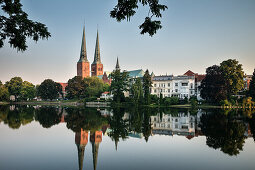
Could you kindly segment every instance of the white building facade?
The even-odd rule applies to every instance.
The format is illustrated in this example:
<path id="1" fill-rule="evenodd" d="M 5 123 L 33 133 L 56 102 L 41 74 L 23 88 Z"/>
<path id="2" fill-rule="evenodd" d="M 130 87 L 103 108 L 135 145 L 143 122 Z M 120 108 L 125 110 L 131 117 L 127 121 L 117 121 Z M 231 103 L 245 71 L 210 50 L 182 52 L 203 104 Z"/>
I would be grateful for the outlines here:
<path id="1" fill-rule="evenodd" d="M 152 81 L 151 94 L 160 97 L 160 95 L 161 93 L 163 97 L 177 97 L 181 99 L 188 98 L 195 95 L 195 76 L 191 76 L 183 75 L 177 76 L 169 75 L 166 75 L 162 76 L 154 76 L 152 77 Z"/>

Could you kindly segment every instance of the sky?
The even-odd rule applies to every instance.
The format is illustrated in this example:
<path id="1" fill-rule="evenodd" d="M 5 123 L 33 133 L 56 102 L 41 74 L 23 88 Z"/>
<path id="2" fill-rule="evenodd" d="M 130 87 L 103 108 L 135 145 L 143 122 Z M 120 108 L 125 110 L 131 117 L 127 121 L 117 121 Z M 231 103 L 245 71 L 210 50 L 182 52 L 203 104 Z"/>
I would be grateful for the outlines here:
<path id="1" fill-rule="evenodd" d="M 144 19 L 148 14 L 148 7 L 139 6 L 136 15 L 131 18 L 130 22 L 125 21 L 119 22 L 110 17 L 110 12 L 117 3 L 117 0 L 45 0 L 41 1 L 29 0 L 20 0 L 23 5 L 23 10 L 28 13 L 30 19 L 44 23 L 47 27 L 52 36 L 47 40 L 39 40 L 37 43 L 28 39 L 28 49 L 24 52 L 19 52 L 15 49 L 11 48 L 6 40 L 4 47 L 0 49 L 0 80 L 3 82 L 10 80 L 13 76 L 20 76 L 24 80 L 30 81 L 35 84 L 39 84 L 45 79 L 50 78 L 57 82 L 65 82 L 76 75 L 76 64 L 79 59 L 82 37 L 82 31 L 84 23 L 85 29 L 88 59 L 92 64 L 94 55 L 97 29 L 98 28 L 101 53 L 101 59 L 104 66 L 104 71 L 112 71 L 115 67 L 117 55 L 122 70 L 148 69 L 157 75 L 170 74 L 179 75 L 183 74 L 188 70 L 198 73 L 204 74 L 207 67 L 218 64 L 227 59 L 236 59 L 241 63 L 246 74 L 252 74 L 255 67 L 255 0 L 160 0 L 161 3 L 168 6 L 168 10 L 162 13 L 163 16 L 161 20 L 163 28 L 157 32 L 156 36 L 140 35 L 139 25 L 143 23 Z"/>

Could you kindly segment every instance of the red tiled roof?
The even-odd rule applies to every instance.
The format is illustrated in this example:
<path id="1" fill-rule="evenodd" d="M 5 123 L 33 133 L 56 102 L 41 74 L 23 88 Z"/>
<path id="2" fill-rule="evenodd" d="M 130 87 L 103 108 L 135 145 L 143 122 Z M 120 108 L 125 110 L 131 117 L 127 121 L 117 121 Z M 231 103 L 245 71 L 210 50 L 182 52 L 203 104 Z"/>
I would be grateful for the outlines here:
<path id="1" fill-rule="evenodd" d="M 190 70 L 189 70 L 185 73 L 183 74 L 189 76 L 194 76 L 196 74 Z"/>
<path id="2" fill-rule="evenodd" d="M 103 94 L 109 94 L 109 92 L 103 92 Z"/>
<path id="3" fill-rule="evenodd" d="M 196 76 L 195 74 L 195 78 L 197 82 L 199 82 L 203 80 L 206 76 L 207 75 L 201 75 L 197 74 Z"/>

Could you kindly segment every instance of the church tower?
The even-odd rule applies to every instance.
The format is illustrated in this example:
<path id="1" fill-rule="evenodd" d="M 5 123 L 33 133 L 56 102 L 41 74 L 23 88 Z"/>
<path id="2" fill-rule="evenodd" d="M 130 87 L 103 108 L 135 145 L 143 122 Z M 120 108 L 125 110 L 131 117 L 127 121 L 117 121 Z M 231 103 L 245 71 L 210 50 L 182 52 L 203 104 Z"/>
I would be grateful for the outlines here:
<path id="1" fill-rule="evenodd" d="M 81 47 L 80 58 L 78 62 L 77 63 L 77 76 L 81 76 L 83 78 L 90 77 L 90 64 L 87 58 L 86 44 L 85 35 L 85 27 L 84 25 L 83 31 L 82 42 Z"/>
<path id="2" fill-rule="evenodd" d="M 103 75 L 103 64 L 101 62 L 100 50 L 99 43 L 99 39 L 98 30 L 97 33 L 96 44 L 95 49 L 94 60 L 92 64 L 91 65 L 91 71 L 92 71 L 91 75 L 94 76 Z"/>

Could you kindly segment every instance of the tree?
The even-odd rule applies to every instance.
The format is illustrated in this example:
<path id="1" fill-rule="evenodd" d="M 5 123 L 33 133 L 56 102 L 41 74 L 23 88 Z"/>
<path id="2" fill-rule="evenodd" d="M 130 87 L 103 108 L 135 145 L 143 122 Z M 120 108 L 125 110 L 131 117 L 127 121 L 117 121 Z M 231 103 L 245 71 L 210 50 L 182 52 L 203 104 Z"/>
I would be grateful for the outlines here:
<path id="1" fill-rule="evenodd" d="M 5 84 L 8 89 L 8 90 L 10 94 L 10 95 L 14 95 L 15 96 L 15 100 L 17 100 L 17 98 L 21 95 L 21 91 L 23 83 L 23 81 L 21 77 L 15 77 L 13 78 L 9 81 L 5 82 L 7 83 Z"/>
<path id="2" fill-rule="evenodd" d="M 99 97 L 102 92 L 104 92 L 104 89 L 105 91 L 107 87 L 104 84 L 103 80 L 98 78 L 99 77 L 88 77 L 83 80 L 84 82 L 84 87 L 83 96 L 86 97 Z"/>
<path id="3" fill-rule="evenodd" d="M 135 15 L 136 12 L 135 9 L 138 9 L 140 3 L 143 6 L 149 6 L 149 10 L 148 15 L 145 19 L 144 23 L 139 26 L 139 29 L 141 29 L 141 34 L 143 34 L 148 33 L 152 37 L 155 33 L 156 35 L 157 30 L 162 28 L 161 23 L 161 21 L 153 20 L 151 19 L 155 16 L 157 18 L 161 18 L 162 16 L 161 12 L 166 10 L 168 7 L 165 5 L 159 4 L 159 0 L 118 0 L 117 4 L 110 13 L 111 18 L 116 18 L 117 21 L 120 22 L 124 20 L 130 21 L 130 18 Z"/>
<path id="4" fill-rule="evenodd" d="M 83 80 L 81 76 L 76 76 L 73 78 L 68 80 L 68 86 L 66 88 L 67 94 L 67 98 L 71 99 L 78 98 L 78 99 L 81 98 L 82 92 L 84 89 Z"/>
<path id="5" fill-rule="evenodd" d="M 250 97 L 252 97 L 253 100 L 255 100 L 255 70 L 254 68 L 253 77 L 252 75 L 252 80 L 250 82 L 249 89 L 248 93 Z"/>
<path id="6" fill-rule="evenodd" d="M 230 97 L 231 96 L 236 94 L 243 88 L 244 82 L 244 73 L 242 67 L 242 66 L 237 60 L 233 59 L 228 59 L 230 60 L 223 61 L 220 65 L 221 72 L 224 78 L 226 85 L 227 93 L 229 99 Z"/>
<path id="7" fill-rule="evenodd" d="M 142 103 L 143 99 L 143 88 L 142 84 L 141 79 L 137 78 L 135 82 L 132 86 L 130 90 L 130 91 L 132 95 L 132 97 L 135 103 Z"/>
<path id="8" fill-rule="evenodd" d="M 27 81 L 24 81 L 22 84 L 21 94 L 21 98 L 24 100 L 30 99 L 29 100 L 33 99 L 36 95 L 36 90 L 35 86 L 31 83 Z"/>
<path id="9" fill-rule="evenodd" d="M 40 39 L 48 39 L 51 35 L 48 31 L 47 27 L 43 24 L 39 22 L 35 22 L 31 20 L 28 19 L 28 15 L 22 9 L 22 5 L 19 0 L 0 0 L 0 4 L 3 12 L 7 14 L 5 15 L 1 15 L 0 18 L 0 48 L 2 48 L 4 44 L 4 40 L 8 38 L 9 39 L 9 43 L 13 48 L 17 48 L 18 51 L 25 51 L 27 48 L 26 39 L 31 37 L 34 41 L 38 41 Z"/>
<path id="10" fill-rule="evenodd" d="M 58 83 L 57 83 L 50 79 L 47 79 L 43 81 L 38 88 L 38 95 L 43 99 L 48 99 L 52 100 L 58 98 L 60 94 L 61 90 L 62 92 L 61 85 Z"/>
<path id="11" fill-rule="evenodd" d="M 125 101 L 124 91 L 127 91 L 128 89 L 128 73 L 124 71 L 125 72 L 120 72 L 120 70 L 114 70 L 111 74 L 112 81 L 111 83 L 110 90 L 113 94 L 113 101 L 119 103 Z"/>
<path id="12" fill-rule="evenodd" d="M 9 99 L 9 94 L 8 89 L 5 85 L 4 86 L 0 80 L 0 101 L 8 101 Z"/>
<path id="13" fill-rule="evenodd" d="M 149 105 L 150 103 L 150 87 L 152 87 L 152 83 L 151 76 L 149 73 L 148 68 L 145 72 L 145 73 L 143 77 L 143 85 L 144 97 L 144 101 L 146 105 Z"/>
<path id="14" fill-rule="evenodd" d="M 202 80 L 201 85 L 199 88 L 201 89 L 201 97 L 206 100 L 209 101 L 216 103 L 220 102 L 221 100 L 225 100 L 227 97 L 227 90 L 225 86 L 225 79 L 223 76 L 222 71 L 220 68 L 220 66 L 214 65 L 212 66 L 207 68 L 206 71 L 206 77 Z"/>

